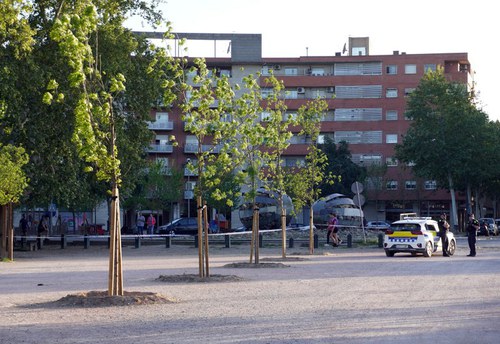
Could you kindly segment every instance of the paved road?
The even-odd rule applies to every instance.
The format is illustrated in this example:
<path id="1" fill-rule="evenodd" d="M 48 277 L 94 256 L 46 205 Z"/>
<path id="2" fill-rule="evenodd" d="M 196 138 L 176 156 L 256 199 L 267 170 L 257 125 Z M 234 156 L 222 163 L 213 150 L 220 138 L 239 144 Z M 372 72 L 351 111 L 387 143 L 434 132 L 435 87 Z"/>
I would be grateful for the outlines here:
<path id="1" fill-rule="evenodd" d="M 0 343 L 258 343 L 499 343 L 500 334 L 500 239 L 479 240 L 478 257 L 468 258 L 465 238 L 459 238 L 459 247 L 455 256 L 449 258 L 438 256 L 427 258 L 400 254 L 388 259 L 381 248 L 335 249 L 321 247 L 312 257 L 306 254 L 307 248 L 289 249 L 288 256 L 302 259 L 283 262 L 285 268 L 228 268 L 225 264 L 248 261 L 249 249 L 244 244 L 228 249 L 221 246 L 211 248 L 211 274 L 241 276 L 244 281 L 200 283 L 166 283 L 155 280 L 160 275 L 198 274 L 197 248 L 191 247 L 142 246 L 139 250 L 129 246 L 123 248 L 125 285 L 126 291 L 152 291 L 178 299 L 178 303 L 143 306 L 98 308 L 54 308 L 42 306 L 44 302 L 57 300 L 69 294 L 93 290 L 107 290 L 107 248 L 92 246 L 86 250 L 81 247 L 49 248 L 34 252 L 16 252 L 16 260 L 11 263 L 0 263 Z M 280 258 L 281 248 L 264 248 L 261 253 L 262 258 Z"/>

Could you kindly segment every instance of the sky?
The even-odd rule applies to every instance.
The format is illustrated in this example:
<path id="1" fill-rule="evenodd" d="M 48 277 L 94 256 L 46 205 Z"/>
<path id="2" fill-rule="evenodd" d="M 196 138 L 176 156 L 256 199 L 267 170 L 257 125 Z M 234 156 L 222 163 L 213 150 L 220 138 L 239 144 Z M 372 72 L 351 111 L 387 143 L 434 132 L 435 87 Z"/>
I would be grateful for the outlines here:
<path id="1" fill-rule="evenodd" d="M 396 50 L 410 54 L 447 53 L 468 53 L 478 94 L 479 105 L 491 120 L 500 120 L 500 94 L 496 94 L 500 80 L 500 68 L 496 69 L 500 55 L 500 43 L 494 32 L 500 33 L 500 21 L 493 0 L 478 0 L 471 2 L 460 0 L 421 0 L 417 2 L 397 0 L 359 0 L 355 1 L 315 0 L 168 0 L 160 7 L 166 19 L 171 22 L 174 32 L 205 33 L 241 33 L 262 34 L 262 57 L 332 56 L 341 51 L 349 37 L 370 37 L 370 55 L 390 55 Z M 188 56 L 213 56 L 214 44 L 205 42 L 202 46 L 188 46 Z M 152 30 L 139 21 L 133 20 L 126 25 L 135 30 Z M 219 44 L 216 54 L 221 58 L 227 51 L 227 45 Z M 203 48 L 206 53 L 198 53 Z"/>

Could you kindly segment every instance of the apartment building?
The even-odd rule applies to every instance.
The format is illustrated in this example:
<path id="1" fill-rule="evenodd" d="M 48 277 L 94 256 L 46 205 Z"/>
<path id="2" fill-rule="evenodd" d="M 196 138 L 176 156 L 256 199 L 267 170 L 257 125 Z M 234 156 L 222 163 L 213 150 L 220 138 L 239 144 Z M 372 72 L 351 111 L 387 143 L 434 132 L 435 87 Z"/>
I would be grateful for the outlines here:
<path id="1" fill-rule="evenodd" d="M 240 83 L 245 74 L 261 72 L 262 93 L 270 91 L 265 88 L 264 78 L 272 71 L 277 78 L 283 80 L 286 90 L 286 105 L 291 115 L 309 100 L 321 97 L 328 101 L 329 109 L 322 122 L 321 138 L 330 137 L 334 142 L 347 141 L 354 162 L 365 166 L 387 164 L 387 172 L 383 175 L 372 175 L 368 181 L 364 181 L 366 203 L 363 207 L 367 220 L 396 220 L 401 212 L 417 212 L 422 215 L 433 216 L 450 209 L 450 195 L 446 190 L 437 190 L 435 181 L 419 179 L 412 175 L 411 170 L 400 165 L 394 158 L 394 146 L 400 142 L 410 123 L 405 117 L 406 97 L 416 88 L 425 72 L 441 66 L 449 80 L 471 85 L 471 70 L 467 53 L 408 54 L 404 52 L 394 51 L 386 55 L 370 55 L 369 37 L 351 37 L 345 50 L 332 56 L 309 56 L 274 58 L 261 57 L 261 34 L 204 34 L 178 33 L 176 37 L 188 39 L 219 41 L 230 41 L 231 57 L 221 57 L 205 56 L 209 68 L 216 69 L 217 73 L 228 75 L 233 83 Z M 196 146 L 196 138 L 184 130 L 180 110 L 175 107 L 167 110 L 155 109 L 152 113 L 153 118 L 149 128 L 155 132 L 156 139 L 149 152 L 152 159 L 162 160 L 166 166 L 183 166 L 188 159 L 193 159 Z M 285 165 L 293 166 L 303 159 L 307 151 L 306 138 L 294 134 L 284 158 Z M 194 202 L 192 189 L 197 178 L 185 169 L 186 185 L 185 204 L 180 204 L 174 216 L 188 215 L 188 208 L 193 216 L 194 208 L 190 203 Z M 169 135 L 175 135 L 179 145 L 175 147 L 168 141 Z"/>

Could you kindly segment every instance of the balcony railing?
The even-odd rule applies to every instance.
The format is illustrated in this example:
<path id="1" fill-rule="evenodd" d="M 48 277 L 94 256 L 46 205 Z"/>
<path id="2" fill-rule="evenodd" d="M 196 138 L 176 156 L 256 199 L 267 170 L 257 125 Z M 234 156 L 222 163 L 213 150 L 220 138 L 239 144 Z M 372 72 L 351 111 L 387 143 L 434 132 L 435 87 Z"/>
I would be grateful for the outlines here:
<path id="1" fill-rule="evenodd" d="M 203 152 L 220 153 L 220 152 L 222 145 L 215 145 L 217 146 L 211 145 L 202 145 L 202 150 Z M 196 143 L 186 143 L 184 149 L 184 153 L 197 153 L 198 151 L 198 144 Z"/>
<path id="2" fill-rule="evenodd" d="M 174 126 L 172 121 L 159 121 L 161 122 L 155 121 L 157 122 L 149 122 L 148 124 L 148 128 L 151 130 L 173 130 Z"/>
<path id="3" fill-rule="evenodd" d="M 167 144 L 151 144 L 149 148 L 149 152 L 154 153 L 172 153 L 173 151 L 173 145 Z"/>

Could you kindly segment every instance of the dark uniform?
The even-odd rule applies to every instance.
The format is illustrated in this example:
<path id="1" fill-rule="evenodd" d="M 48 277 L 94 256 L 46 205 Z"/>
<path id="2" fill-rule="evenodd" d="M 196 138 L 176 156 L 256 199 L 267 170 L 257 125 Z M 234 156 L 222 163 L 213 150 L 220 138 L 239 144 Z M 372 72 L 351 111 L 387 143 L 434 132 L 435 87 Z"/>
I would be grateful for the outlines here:
<path id="1" fill-rule="evenodd" d="M 442 214 L 439 220 L 438 221 L 439 231 L 439 235 L 441 238 L 442 244 L 442 248 L 443 256 L 447 256 L 448 257 L 450 256 L 448 252 L 448 244 L 449 244 L 447 235 L 449 231 L 450 226 L 446 220 L 446 214 Z"/>
<path id="2" fill-rule="evenodd" d="M 478 220 L 474 218 L 474 214 L 470 214 L 472 215 L 469 215 L 469 221 L 467 227 L 468 242 L 470 250 L 470 254 L 466 256 L 472 257 L 476 256 L 476 240 L 477 232 L 480 227 L 479 221 Z"/>

